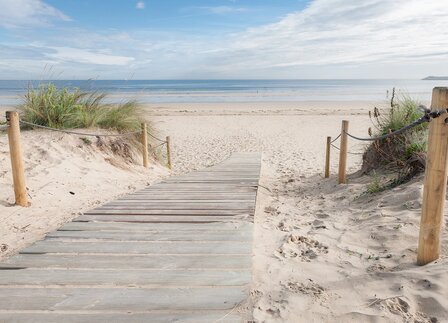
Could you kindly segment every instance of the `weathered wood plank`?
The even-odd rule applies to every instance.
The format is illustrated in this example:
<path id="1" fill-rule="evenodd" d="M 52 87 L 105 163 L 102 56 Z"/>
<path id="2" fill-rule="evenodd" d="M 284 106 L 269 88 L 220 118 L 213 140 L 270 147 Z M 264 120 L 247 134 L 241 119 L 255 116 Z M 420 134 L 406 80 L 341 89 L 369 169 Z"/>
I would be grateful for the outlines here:
<path id="1" fill-rule="evenodd" d="M 33 245 L 22 250 L 20 254 L 31 253 L 57 253 L 90 254 L 97 253 L 134 254 L 157 254 L 161 255 L 172 254 L 213 254 L 217 255 L 236 254 L 240 255 L 245 254 L 250 255 L 252 251 L 251 244 L 241 241 L 235 241 L 228 243 L 209 241 L 206 243 L 190 243 L 170 241 L 171 242 L 153 242 L 141 241 L 137 242 L 109 241 L 105 243 L 102 241 L 90 242 L 92 241 L 58 241 L 53 239 L 38 242 Z"/>
<path id="2" fill-rule="evenodd" d="M 64 286 L 126 286 L 130 287 L 134 286 L 139 287 L 149 286 L 156 287 L 191 286 L 243 286 L 250 282 L 251 275 L 250 270 L 217 270 L 209 271 L 187 270 L 170 271 L 162 270 L 122 270 L 100 269 L 95 270 L 75 269 L 16 269 L 14 270 L 0 270 L 0 288 L 8 285 L 15 286 L 40 286 L 42 287 L 55 285 Z"/>
<path id="3" fill-rule="evenodd" d="M 189 231 L 175 232 L 166 231 L 156 232 L 139 232 L 131 231 L 127 232 L 123 231 L 58 231 L 52 232 L 47 235 L 47 239 L 56 240 L 58 239 L 63 240 L 90 239 L 105 240 L 113 240 L 118 241 L 122 240 L 127 241 L 182 241 L 186 242 L 199 241 L 245 241 L 250 242 L 252 239 L 252 231 L 245 231 L 239 230 L 230 234 L 226 232 Z"/>
<path id="4" fill-rule="evenodd" d="M 158 210 L 136 209 L 129 208 L 125 209 L 114 209 L 98 208 L 93 210 L 91 210 L 83 214 L 92 215 L 116 214 L 119 215 L 183 215 L 202 216 L 200 215 L 213 216 L 227 215 L 231 216 L 241 214 L 252 214 L 254 209 L 228 210 L 215 209 L 205 210 Z"/>
<path id="5" fill-rule="evenodd" d="M 210 310 L 231 309 L 247 297 L 240 287 L 200 288 L 175 288 L 171 289 L 163 288 L 77 288 L 16 288 L 0 287 L 0 303 L 3 310 L 78 310 L 82 309 L 95 310 L 128 311 L 169 310 Z"/>
<path id="6" fill-rule="evenodd" d="M 224 223 L 196 223 L 192 224 L 186 223 L 178 224 L 174 223 L 170 224 L 161 223 L 145 224 L 141 224 L 137 225 L 129 223 L 92 222 L 87 223 L 85 222 L 69 222 L 59 229 L 59 231 L 92 231 L 111 230 L 144 232 L 147 231 L 169 231 L 173 232 L 180 231 L 195 231 L 202 230 L 210 232 L 221 231 L 252 230 L 252 224 L 238 221 L 230 222 L 231 221 Z"/>
<path id="7" fill-rule="evenodd" d="M 221 255 L 128 255 L 124 256 L 102 255 L 68 255 L 40 254 L 20 254 L 12 257 L 0 264 L 0 269 L 3 268 L 101 268 L 106 269 L 110 268 L 119 269 L 163 269 L 167 270 L 184 269 L 233 269 L 237 270 L 250 268 L 251 264 L 251 259 L 246 255 L 229 255 L 225 257 Z"/>
<path id="8" fill-rule="evenodd" d="M 168 210 L 253 210 L 254 208 L 253 203 L 190 203 L 152 203 L 147 201 L 145 202 L 132 203 L 127 202 L 117 203 L 115 202 L 106 204 L 96 209 L 127 209 L 131 207 L 134 209 L 159 210 L 161 209 Z"/>
<path id="9" fill-rule="evenodd" d="M 99 214 L 97 215 L 82 215 L 72 221 L 77 222 L 95 221 L 108 222 L 118 222 L 141 223 L 219 223 L 238 220 L 253 222 L 253 216 L 251 215 L 215 216 L 205 216 L 185 215 L 187 216 L 177 215 L 172 216 L 168 215 L 104 215 Z"/>

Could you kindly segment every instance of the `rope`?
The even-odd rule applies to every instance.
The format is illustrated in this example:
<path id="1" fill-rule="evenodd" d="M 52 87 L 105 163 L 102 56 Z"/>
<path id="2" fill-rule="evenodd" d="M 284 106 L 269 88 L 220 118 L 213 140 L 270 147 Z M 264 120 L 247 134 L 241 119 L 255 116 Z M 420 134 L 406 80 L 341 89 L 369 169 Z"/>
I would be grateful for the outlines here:
<path id="1" fill-rule="evenodd" d="M 365 153 L 357 153 L 347 152 L 348 154 L 353 155 L 362 155 Z M 340 148 L 332 144 L 331 145 L 332 147 L 338 150 L 340 150 Z"/>
<path id="2" fill-rule="evenodd" d="M 152 147 L 151 146 L 150 151 L 153 151 L 162 146 L 166 144 L 166 142 L 163 142 L 158 145 L 154 147 Z"/>
<path id="3" fill-rule="evenodd" d="M 149 132 L 147 132 L 149 136 L 158 141 L 164 143 L 166 143 L 166 140 L 163 140 L 155 136 Z"/>
<path id="4" fill-rule="evenodd" d="M 361 138 L 353 135 L 345 131 L 344 132 L 350 137 L 356 140 L 363 141 L 377 141 L 386 139 L 402 133 L 408 130 L 426 122 L 430 122 L 431 118 L 436 118 L 447 112 L 447 110 L 437 110 L 431 111 L 424 106 L 420 106 L 424 113 L 422 117 L 412 123 L 407 125 L 402 128 L 385 135 L 375 137 L 365 138 Z"/>
<path id="5" fill-rule="evenodd" d="M 79 132 L 75 131 L 58 129 L 45 126 L 39 125 L 21 120 L 20 119 L 20 123 L 34 127 L 40 128 L 53 131 L 58 132 L 77 135 L 83 136 L 102 137 L 122 137 L 129 136 L 141 133 L 141 131 L 137 131 L 120 134 L 94 134 Z"/>
<path id="6" fill-rule="evenodd" d="M 335 142 L 337 140 L 341 137 L 341 132 L 336 138 L 331 141 L 331 143 Z"/>

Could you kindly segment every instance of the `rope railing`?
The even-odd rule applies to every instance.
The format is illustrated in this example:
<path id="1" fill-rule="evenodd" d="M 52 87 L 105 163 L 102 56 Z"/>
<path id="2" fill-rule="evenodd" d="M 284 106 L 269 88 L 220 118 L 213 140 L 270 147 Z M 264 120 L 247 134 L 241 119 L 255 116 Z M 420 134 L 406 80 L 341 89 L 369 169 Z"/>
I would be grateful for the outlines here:
<path id="1" fill-rule="evenodd" d="M 399 129 L 383 135 L 371 137 L 359 137 L 352 134 L 347 131 L 348 125 L 348 121 L 343 121 L 343 124 L 341 132 L 335 139 L 331 140 L 331 137 L 327 137 L 327 152 L 325 170 L 325 177 L 329 178 L 329 166 L 330 160 L 329 156 L 331 148 L 333 148 L 340 151 L 340 163 L 346 164 L 346 154 L 353 155 L 363 155 L 363 153 L 356 153 L 350 152 L 345 147 L 342 149 L 333 144 L 336 141 L 341 138 L 341 144 L 342 146 L 342 141 L 347 142 L 347 137 L 360 141 L 378 141 L 385 140 L 403 133 L 424 123 L 429 122 L 433 119 L 437 118 L 442 115 L 448 113 L 448 109 L 431 110 L 423 105 L 418 106 L 424 114 L 418 119 L 411 123 L 406 125 Z M 345 183 L 346 181 L 344 169 L 340 169 L 339 175 L 339 183 Z M 346 168 L 344 164 L 342 168 Z"/>
<path id="2" fill-rule="evenodd" d="M 122 133 L 92 133 L 74 130 L 59 129 L 41 125 L 26 121 L 20 119 L 18 112 L 14 111 L 7 111 L 6 116 L 7 124 L 0 124 L 0 130 L 8 129 L 9 145 L 13 177 L 13 182 L 15 197 L 15 204 L 22 206 L 28 206 L 28 197 L 25 180 L 25 169 L 22 154 L 20 130 L 21 125 L 43 129 L 56 132 L 86 137 L 128 137 L 140 135 L 140 139 L 142 146 L 143 167 L 148 167 L 149 163 L 148 156 L 150 151 L 154 151 L 158 148 L 166 145 L 166 150 L 167 166 L 172 169 L 171 158 L 170 136 L 167 136 L 165 141 L 148 132 L 146 123 L 142 123 L 140 131 L 134 131 Z M 147 136 L 149 135 L 160 143 L 153 147 L 151 146 L 149 150 Z"/>
<path id="3" fill-rule="evenodd" d="M 18 121 L 22 124 L 33 127 L 52 131 L 57 132 L 76 135 L 82 136 L 103 137 L 124 137 L 136 135 L 141 133 L 141 131 L 136 131 L 124 133 L 114 134 L 98 134 L 81 132 L 70 130 L 61 129 L 40 125 L 22 120 Z"/>

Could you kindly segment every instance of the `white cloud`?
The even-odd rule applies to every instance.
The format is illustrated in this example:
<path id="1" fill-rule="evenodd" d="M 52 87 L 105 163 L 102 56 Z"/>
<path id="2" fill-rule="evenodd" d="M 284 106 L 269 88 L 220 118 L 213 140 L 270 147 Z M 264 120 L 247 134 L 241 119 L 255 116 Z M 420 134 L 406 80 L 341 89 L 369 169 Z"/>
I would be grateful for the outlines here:
<path id="1" fill-rule="evenodd" d="M 136 5 L 136 9 L 145 9 L 145 3 L 142 1 L 138 1 Z"/>
<path id="2" fill-rule="evenodd" d="M 55 52 L 46 54 L 46 56 L 55 59 L 59 61 L 67 61 L 99 65 L 112 65 L 123 66 L 128 64 L 134 60 L 134 57 L 119 56 L 102 53 L 94 52 L 90 50 L 66 47 L 47 47 L 47 48 L 55 50 Z"/>
<path id="3" fill-rule="evenodd" d="M 270 66 L 274 68 L 310 65 L 328 65 L 390 61 L 419 60 L 423 62 L 435 53 L 442 53 L 439 58 L 448 58 L 448 7 L 443 1 L 435 0 L 422 1 L 416 0 L 366 0 L 362 1 L 330 0 L 315 0 L 301 12 L 291 13 L 276 23 L 254 28 L 234 36 L 232 44 L 225 54 L 234 53 L 231 57 L 234 64 L 256 68 Z"/>
<path id="4" fill-rule="evenodd" d="M 47 4 L 40 0 L 0 0 L 0 27 L 10 28 L 26 26 L 42 26 L 49 25 L 51 21 L 57 20 L 70 21 L 71 19 L 66 15 L 57 9 Z"/>

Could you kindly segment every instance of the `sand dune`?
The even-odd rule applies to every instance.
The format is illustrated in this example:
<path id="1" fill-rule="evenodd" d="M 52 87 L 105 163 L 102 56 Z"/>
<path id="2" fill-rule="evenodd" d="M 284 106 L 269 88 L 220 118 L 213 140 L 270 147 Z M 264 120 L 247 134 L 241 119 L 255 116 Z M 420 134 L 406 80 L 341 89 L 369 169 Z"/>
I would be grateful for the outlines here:
<path id="1" fill-rule="evenodd" d="M 8 255 L 41 238 L 47 233 L 76 217 L 82 212 L 124 194 L 158 181 L 169 174 L 166 168 L 154 163 L 147 169 L 141 166 L 140 153 L 128 146 L 126 141 L 119 139 L 103 139 L 99 145 L 95 136 L 83 139 L 77 136 L 38 130 L 21 132 L 28 192 L 31 206 L 27 208 L 11 206 L 14 200 L 9 152 L 6 134 L 0 134 L 0 194 L 1 250 L 0 257 Z"/>

